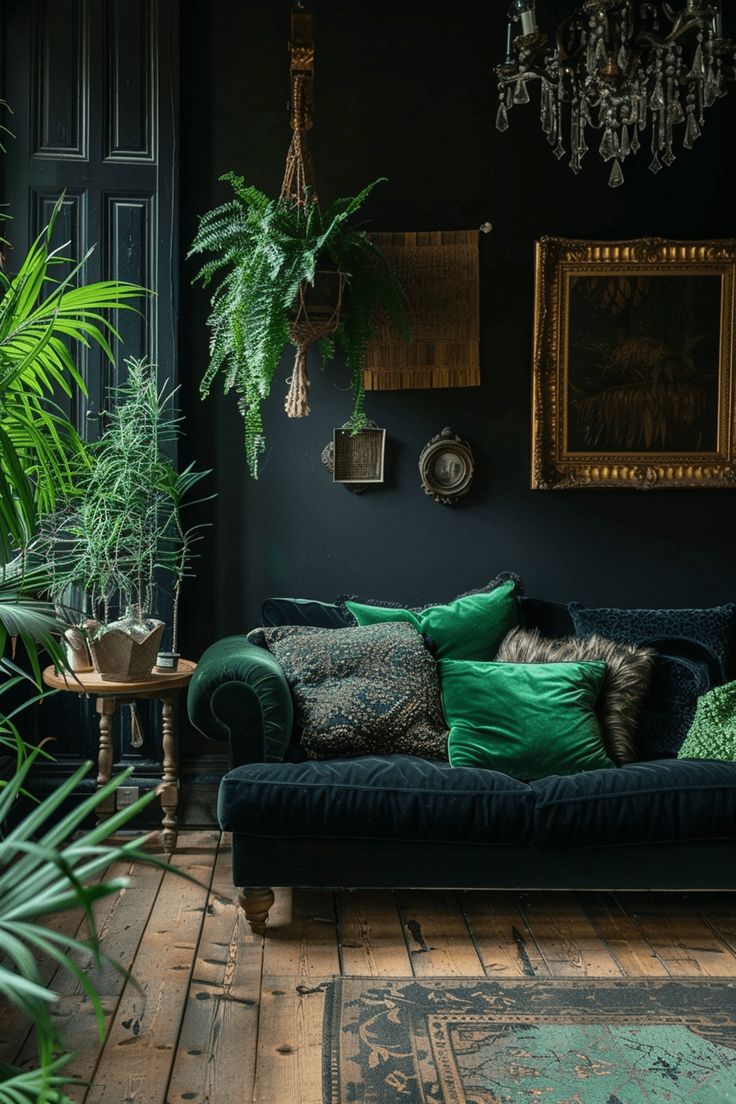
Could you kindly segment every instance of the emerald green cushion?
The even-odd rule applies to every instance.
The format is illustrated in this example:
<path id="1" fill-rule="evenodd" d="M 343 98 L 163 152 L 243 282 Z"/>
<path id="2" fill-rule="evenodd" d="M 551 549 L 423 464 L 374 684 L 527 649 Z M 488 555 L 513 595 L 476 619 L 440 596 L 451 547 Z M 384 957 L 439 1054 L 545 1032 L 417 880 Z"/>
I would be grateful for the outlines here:
<path id="1" fill-rule="evenodd" d="M 523 781 L 614 766 L 605 751 L 595 708 L 606 674 L 606 663 L 597 661 L 530 664 L 470 662 L 444 659 L 439 664 L 443 705 L 449 729 L 448 757 L 452 766 L 475 766 L 496 770 Z"/>
<path id="2" fill-rule="evenodd" d="M 707 759 L 736 760 L 736 681 L 717 687 L 702 695 L 698 700 L 693 722 L 678 754 L 678 759 Z"/>
<path id="3" fill-rule="evenodd" d="M 403 608 L 390 608 L 366 605 L 349 600 L 344 603 L 360 626 L 399 621 L 411 623 L 418 631 L 431 637 L 435 641 L 437 658 L 450 658 L 458 660 L 493 660 L 505 635 L 518 624 L 518 614 L 515 582 L 508 582 L 490 591 L 470 594 L 458 598 L 448 604 L 429 607 L 417 613 Z"/>

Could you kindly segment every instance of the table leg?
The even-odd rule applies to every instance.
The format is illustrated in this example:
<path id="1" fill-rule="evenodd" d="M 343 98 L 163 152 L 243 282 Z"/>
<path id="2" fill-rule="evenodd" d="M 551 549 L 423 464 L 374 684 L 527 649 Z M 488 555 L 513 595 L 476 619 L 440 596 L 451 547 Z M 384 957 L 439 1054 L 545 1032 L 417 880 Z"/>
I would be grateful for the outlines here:
<path id="1" fill-rule="evenodd" d="M 160 799 L 163 813 L 162 830 L 163 850 L 167 853 L 174 852 L 177 840 L 177 817 L 179 781 L 177 771 L 175 734 L 174 725 L 174 698 L 165 696 L 162 700 L 162 733 L 163 755 L 163 773 Z"/>
<path id="2" fill-rule="evenodd" d="M 98 697 L 96 703 L 96 711 L 99 717 L 99 742 L 97 788 L 104 786 L 111 779 L 113 760 L 113 745 L 114 717 L 117 706 L 117 699 L 109 697 Z M 97 818 L 98 822 L 109 817 L 114 811 L 115 794 L 110 794 L 97 808 Z"/>

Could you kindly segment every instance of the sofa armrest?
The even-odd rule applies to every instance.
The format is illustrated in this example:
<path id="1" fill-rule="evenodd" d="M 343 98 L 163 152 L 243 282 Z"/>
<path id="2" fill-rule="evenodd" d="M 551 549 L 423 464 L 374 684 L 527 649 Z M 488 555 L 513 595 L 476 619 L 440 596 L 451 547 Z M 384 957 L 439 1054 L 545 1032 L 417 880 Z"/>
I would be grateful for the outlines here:
<path id="1" fill-rule="evenodd" d="M 200 660 L 189 687 L 187 703 L 190 722 L 208 738 L 229 743 L 232 767 L 260 761 L 281 761 L 291 738 L 294 718 L 293 704 L 290 689 L 282 669 L 273 655 L 264 649 L 248 642 L 244 636 L 233 636 L 221 640 L 207 649 Z"/>

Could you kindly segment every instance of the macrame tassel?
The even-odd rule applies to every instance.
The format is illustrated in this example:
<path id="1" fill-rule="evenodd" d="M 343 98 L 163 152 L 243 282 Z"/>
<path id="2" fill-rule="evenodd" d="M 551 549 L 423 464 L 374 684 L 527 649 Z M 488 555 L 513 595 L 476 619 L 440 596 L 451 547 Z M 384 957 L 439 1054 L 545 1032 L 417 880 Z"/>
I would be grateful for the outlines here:
<path id="1" fill-rule="evenodd" d="M 290 380 L 290 385 L 285 404 L 285 410 L 288 417 L 293 418 L 299 418 L 308 416 L 310 412 L 309 401 L 309 382 L 307 366 L 307 346 L 300 344 L 297 349 L 293 374 Z"/>
<path id="2" fill-rule="evenodd" d="M 144 741 L 143 732 L 137 713 L 135 702 L 130 703 L 131 725 L 131 747 L 138 748 L 142 747 Z"/>

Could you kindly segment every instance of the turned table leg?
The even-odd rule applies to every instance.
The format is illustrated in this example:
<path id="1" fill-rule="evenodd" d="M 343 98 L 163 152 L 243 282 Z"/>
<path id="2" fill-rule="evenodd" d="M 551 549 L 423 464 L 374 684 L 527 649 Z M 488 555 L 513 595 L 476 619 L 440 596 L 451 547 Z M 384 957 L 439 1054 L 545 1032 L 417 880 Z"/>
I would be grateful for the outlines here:
<path id="1" fill-rule="evenodd" d="M 249 887 L 239 889 L 238 896 L 238 903 L 243 910 L 253 933 L 260 935 L 264 935 L 269 912 L 274 902 L 274 895 L 272 889 L 265 887 L 253 888 Z"/>
<path id="2" fill-rule="evenodd" d="M 160 799 L 163 813 L 162 830 L 163 851 L 167 853 L 173 853 L 177 840 L 178 777 L 177 770 L 174 720 L 173 697 L 162 698 L 162 733 L 163 755 L 163 772 Z"/>
<path id="3" fill-rule="evenodd" d="M 113 745 L 114 717 L 117 706 L 117 699 L 109 697 L 98 697 L 96 703 L 96 711 L 99 717 L 99 742 L 97 788 L 101 788 L 111 779 L 113 760 Z M 114 794 L 110 794 L 97 808 L 96 814 L 98 822 L 109 817 L 114 810 Z"/>

